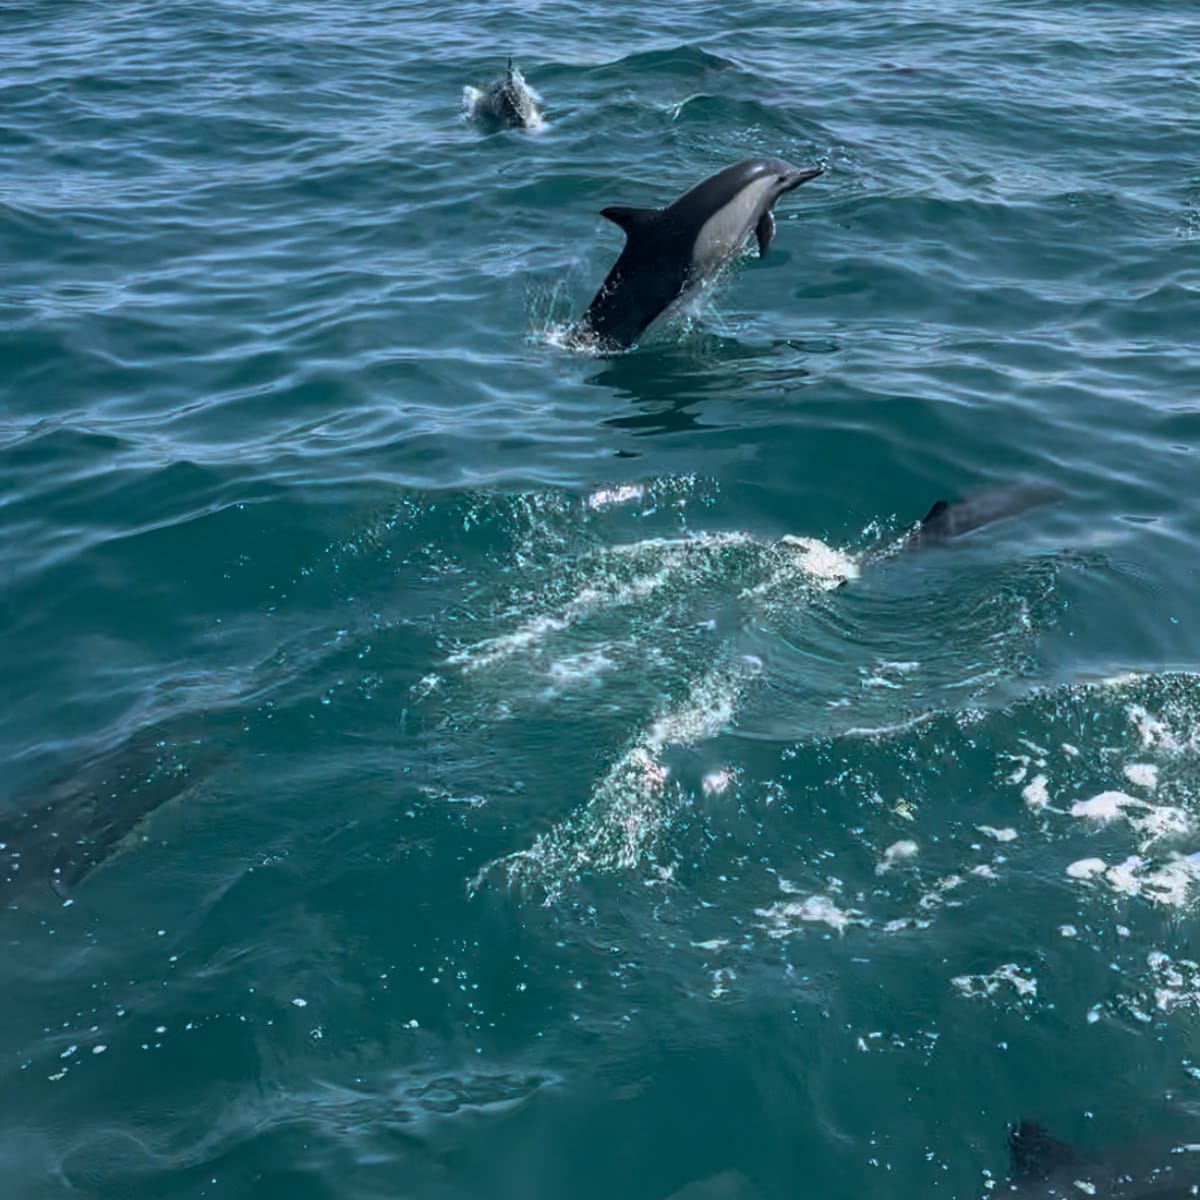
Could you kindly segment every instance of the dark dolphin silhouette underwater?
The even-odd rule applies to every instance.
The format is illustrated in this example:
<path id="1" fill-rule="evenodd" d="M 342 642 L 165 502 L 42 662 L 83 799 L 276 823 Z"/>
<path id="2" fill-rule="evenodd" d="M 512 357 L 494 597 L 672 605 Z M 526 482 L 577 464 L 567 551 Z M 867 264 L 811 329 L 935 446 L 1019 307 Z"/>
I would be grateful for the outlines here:
<path id="1" fill-rule="evenodd" d="M 988 1194 L 1017 1197 L 1021 1200 L 1065 1200 L 1091 1196 L 1101 1200 L 1179 1200 L 1200 1195 L 1200 1149 L 1162 1139 L 1106 1147 L 1099 1151 L 1082 1151 L 1052 1137 L 1040 1123 L 1025 1118 L 1010 1129 L 1008 1140 L 1010 1167 L 1007 1182 Z"/>
<path id="2" fill-rule="evenodd" d="M 216 767 L 232 759 L 231 749 L 206 735 L 180 737 L 155 725 L 140 729 L 116 745 L 98 751 L 0 805 L 0 910 L 41 894 L 69 899 L 74 888 L 132 841 L 139 827 L 152 813 L 194 787 Z"/>

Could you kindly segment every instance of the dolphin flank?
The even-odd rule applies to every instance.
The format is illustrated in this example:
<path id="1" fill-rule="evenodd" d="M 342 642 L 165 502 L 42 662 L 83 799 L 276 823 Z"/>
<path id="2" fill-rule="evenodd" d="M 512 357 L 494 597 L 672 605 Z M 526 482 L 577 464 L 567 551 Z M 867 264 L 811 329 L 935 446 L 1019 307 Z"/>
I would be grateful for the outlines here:
<path id="1" fill-rule="evenodd" d="M 749 158 L 728 167 L 701 182 L 663 210 L 620 206 L 604 208 L 600 214 L 620 227 L 626 235 L 625 247 L 573 333 L 574 338 L 612 349 L 628 349 L 673 302 L 709 281 L 740 249 L 752 232 L 756 236 L 760 256 L 765 254 L 775 232 L 773 208 L 780 197 L 823 173 L 822 166 L 796 168 L 777 158 Z"/>

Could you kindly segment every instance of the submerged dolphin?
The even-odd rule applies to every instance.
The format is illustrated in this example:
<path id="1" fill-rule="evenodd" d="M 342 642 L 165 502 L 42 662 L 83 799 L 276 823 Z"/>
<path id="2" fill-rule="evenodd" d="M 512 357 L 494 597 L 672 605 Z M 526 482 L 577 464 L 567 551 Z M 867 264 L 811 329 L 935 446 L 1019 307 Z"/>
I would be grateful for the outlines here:
<path id="1" fill-rule="evenodd" d="M 149 815 L 196 784 L 198 778 L 229 757 L 226 748 L 205 738 L 167 740 L 163 729 L 152 727 L 138 731 L 122 743 L 102 751 L 39 788 L 0 806 L 0 909 L 13 906 L 19 898 L 53 890 L 65 898 L 71 889 L 122 848 Z"/>
<path id="2" fill-rule="evenodd" d="M 1200 1151 L 1171 1142 L 1153 1142 L 1110 1148 L 1101 1153 L 1083 1153 L 1053 1138 L 1039 1123 L 1024 1119 L 1009 1131 L 1010 1172 L 1007 1184 L 988 1195 L 1012 1195 L 1024 1200 L 1092 1196 L 1106 1200 L 1180 1200 L 1200 1194 Z"/>
<path id="3" fill-rule="evenodd" d="M 735 164 L 702 181 L 663 210 L 618 206 L 604 208 L 600 214 L 620 227 L 628 239 L 620 255 L 572 336 L 611 349 L 627 349 L 676 300 L 707 282 L 737 253 L 752 232 L 757 239 L 760 256 L 765 254 L 775 232 L 772 209 L 780 197 L 824 172 L 821 166 L 796 168 L 776 158 L 750 158 Z"/>
<path id="4" fill-rule="evenodd" d="M 510 57 L 504 77 L 490 85 L 486 91 L 470 86 L 464 89 L 464 108 L 469 116 L 485 119 L 497 125 L 531 130 L 540 129 L 544 124 L 537 102 L 538 98 Z"/>

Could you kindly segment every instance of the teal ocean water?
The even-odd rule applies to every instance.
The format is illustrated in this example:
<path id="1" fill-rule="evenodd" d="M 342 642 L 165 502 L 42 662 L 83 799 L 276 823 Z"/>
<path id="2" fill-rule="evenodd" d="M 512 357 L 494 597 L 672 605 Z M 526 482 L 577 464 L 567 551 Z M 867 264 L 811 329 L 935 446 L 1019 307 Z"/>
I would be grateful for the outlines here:
<path id="1" fill-rule="evenodd" d="M 38 0 L 0 7 L 0 1167 L 11 1197 L 180 1198 L 968 1198 L 1004 1191 L 1009 1125 L 1034 1119 L 1088 1156 L 1143 1142 L 1200 1142 L 1200 617 L 1200 169 L 1196 152 L 1200 27 L 1194 5 L 1137 0 L 696 5 Z M 659 205 L 748 153 L 827 168 L 780 204 L 771 252 L 745 258 L 692 310 L 625 355 L 595 356 L 562 344 L 621 246 L 605 204 Z M 1060 501 L 940 547 L 901 546 L 930 504 L 1022 480 L 1060 489 Z M 545 129 L 487 131 L 462 117 L 462 90 L 497 78 L 511 53 L 544 99 Z"/>

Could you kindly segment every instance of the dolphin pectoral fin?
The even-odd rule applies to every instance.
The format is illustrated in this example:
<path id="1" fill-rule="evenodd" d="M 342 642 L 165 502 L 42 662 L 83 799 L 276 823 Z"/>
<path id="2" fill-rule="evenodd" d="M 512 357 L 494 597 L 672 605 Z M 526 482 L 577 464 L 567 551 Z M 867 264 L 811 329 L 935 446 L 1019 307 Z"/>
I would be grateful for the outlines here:
<path id="1" fill-rule="evenodd" d="M 661 210 L 626 206 L 611 206 L 601 210 L 600 215 L 615 224 L 623 230 L 630 239 L 636 234 L 649 228 L 658 218 Z"/>
<path id="2" fill-rule="evenodd" d="M 1045 1178 L 1057 1169 L 1068 1166 L 1079 1157 L 1070 1146 L 1052 1137 L 1039 1122 L 1023 1119 L 1010 1129 L 1008 1139 L 1011 1176 L 1018 1178 Z"/>
<path id="3" fill-rule="evenodd" d="M 755 231 L 760 258 L 765 256 L 775 232 L 775 223 L 772 212 L 769 210 L 764 212 L 756 226 Z"/>

